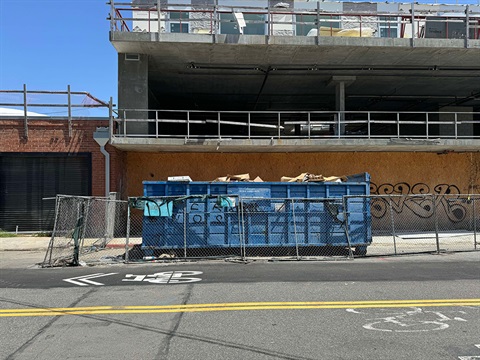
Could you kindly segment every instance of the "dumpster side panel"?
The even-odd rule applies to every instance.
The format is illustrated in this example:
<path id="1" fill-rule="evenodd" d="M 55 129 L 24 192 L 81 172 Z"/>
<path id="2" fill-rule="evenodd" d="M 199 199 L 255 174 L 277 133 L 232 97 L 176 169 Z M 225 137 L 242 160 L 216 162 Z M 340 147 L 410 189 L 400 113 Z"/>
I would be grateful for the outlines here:
<path id="1" fill-rule="evenodd" d="M 215 248 L 238 247 L 243 236 L 247 247 L 282 246 L 348 246 L 346 230 L 348 230 L 351 246 L 371 244 L 371 222 L 369 201 L 360 196 L 369 195 L 370 183 L 369 173 L 348 176 L 346 182 L 316 183 L 254 182 L 232 182 L 228 183 L 214 182 L 144 182 L 144 197 L 160 197 L 165 196 L 178 197 L 179 201 L 174 201 L 173 213 L 172 217 L 144 217 L 142 247 L 146 249 L 159 248 L 181 248 L 185 246 L 192 248 Z M 242 207 L 237 203 L 232 207 L 221 207 L 217 201 L 218 196 L 234 196 L 242 202 Z M 346 209 L 343 209 L 343 196 L 347 196 Z M 239 218 L 240 208 L 244 212 Z M 345 219 L 344 210 L 348 213 Z"/>

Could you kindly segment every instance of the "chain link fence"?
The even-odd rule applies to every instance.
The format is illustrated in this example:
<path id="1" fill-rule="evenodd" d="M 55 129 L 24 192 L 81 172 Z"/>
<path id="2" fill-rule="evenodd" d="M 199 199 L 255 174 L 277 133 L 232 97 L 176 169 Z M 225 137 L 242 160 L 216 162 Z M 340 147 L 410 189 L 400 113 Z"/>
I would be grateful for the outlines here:
<path id="1" fill-rule="evenodd" d="M 480 195 L 389 195 L 351 196 L 323 199 L 272 199 L 224 196 L 135 197 L 125 201 L 101 198 L 57 196 L 55 227 L 43 266 L 53 266 L 121 262 L 154 261 L 176 261 L 190 259 L 228 259 L 245 261 L 258 258 L 296 260 L 343 258 L 368 255 L 373 256 L 479 250 L 480 239 L 478 233 L 480 226 Z"/>
<path id="2" fill-rule="evenodd" d="M 479 249 L 480 209 L 480 195 L 474 195 L 426 194 L 424 195 L 384 195 L 364 197 L 364 201 L 370 203 L 372 219 L 372 232 L 374 240 L 368 251 L 370 255 L 391 255 L 428 252 L 470 251 Z"/>
<path id="3" fill-rule="evenodd" d="M 56 266 L 77 265 L 91 263 L 119 261 L 123 262 L 126 249 L 127 218 L 128 202 L 115 200 L 115 193 L 109 198 L 83 197 L 60 195 L 56 197 L 56 209 L 54 229 L 42 266 Z"/>

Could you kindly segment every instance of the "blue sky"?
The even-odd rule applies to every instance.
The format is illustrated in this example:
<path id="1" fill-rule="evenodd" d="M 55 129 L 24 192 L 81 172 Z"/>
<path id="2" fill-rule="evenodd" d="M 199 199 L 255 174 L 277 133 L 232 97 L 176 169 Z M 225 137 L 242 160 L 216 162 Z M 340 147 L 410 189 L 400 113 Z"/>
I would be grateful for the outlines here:
<path id="1" fill-rule="evenodd" d="M 106 19 L 109 9 L 105 0 L 0 0 L 0 90 L 21 90 L 26 83 L 29 90 L 65 90 L 70 83 L 72 91 L 86 91 L 107 102 L 111 95 L 116 103 L 117 91 L 117 59 L 116 52 L 108 39 L 109 23 Z M 437 0 L 441 3 L 478 4 L 480 0 Z M 420 3 L 435 3 L 435 0 L 419 1 Z"/>
<path id="2" fill-rule="evenodd" d="M 106 19 L 110 9 L 104 0 L 0 0 L 0 90 L 22 90 L 25 83 L 30 90 L 65 90 L 70 83 L 72 91 L 87 91 L 99 99 L 108 101 L 111 95 L 116 100 L 117 92 L 117 58 L 115 50 L 109 41 L 109 23 Z"/>

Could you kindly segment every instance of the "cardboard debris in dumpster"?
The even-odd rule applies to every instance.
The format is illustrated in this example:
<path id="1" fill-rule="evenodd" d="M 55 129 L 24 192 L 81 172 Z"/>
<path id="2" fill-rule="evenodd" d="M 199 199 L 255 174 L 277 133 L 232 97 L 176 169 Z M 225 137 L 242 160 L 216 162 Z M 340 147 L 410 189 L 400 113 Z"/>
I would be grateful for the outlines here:
<path id="1" fill-rule="evenodd" d="M 214 180 L 214 182 L 264 182 L 261 178 L 257 176 L 256 178 L 252 180 L 251 181 L 250 176 L 247 172 L 247 174 L 233 175 L 228 175 L 224 177 L 220 177 Z"/>
<path id="2" fill-rule="evenodd" d="M 341 182 L 343 177 L 339 177 L 335 176 L 325 177 L 322 175 L 316 175 L 308 173 L 303 173 L 295 177 L 288 177 L 284 176 L 281 178 L 281 182 Z"/>

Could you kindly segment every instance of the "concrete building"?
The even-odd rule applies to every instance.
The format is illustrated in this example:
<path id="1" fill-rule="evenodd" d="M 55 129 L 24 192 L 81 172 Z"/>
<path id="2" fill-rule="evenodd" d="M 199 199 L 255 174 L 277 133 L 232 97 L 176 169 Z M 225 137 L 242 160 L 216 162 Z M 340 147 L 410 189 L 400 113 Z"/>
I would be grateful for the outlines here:
<path id="1" fill-rule="evenodd" d="M 371 193 L 391 194 L 434 193 L 480 194 L 480 6 L 329 2 L 290 0 L 135 0 L 127 5 L 110 3 L 110 40 L 118 53 L 118 104 L 115 114 L 110 103 L 110 117 L 81 117 L 73 115 L 40 117 L 28 112 L 26 102 L 22 113 L 0 115 L 0 226 L 12 231 L 18 223 L 21 230 L 48 230 L 53 207 L 41 199 L 60 193 L 101 196 L 110 191 L 117 191 L 123 197 L 141 195 L 143 180 L 166 180 L 168 176 L 189 175 L 194 181 L 209 181 L 228 174 L 249 174 L 267 181 L 279 181 L 282 176 L 294 177 L 304 172 L 328 176 L 370 172 L 372 179 Z M 104 150 L 96 142 L 106 138 L 110 141 Z"/>
<path id="2" fill-rule="evenodd" d="M 416 4 L 254 0 L 250 1 L 202 0 L 177 1 L 135 0 L 129 8 L 111 1 L 110 40 L 118 53 L 119 78 L 118 97 L 119 116 L 115 121 L 111 142 L 112 146 L 125 152 L 128 194 L 142 194 L 142 180 L 165 180 L 172 175 L 188 175 L 194 180 L 211 180 L 227 174 L 249 173 L 268 181 L 279 181 L 282 176 L 295 176 L 303 172 L 327 175 L 343 175 L 367 171 L 372 175 L 372 193 L 479 193 L 480 186 L 480 7 L 473 5 L 420 5 Z"/>

